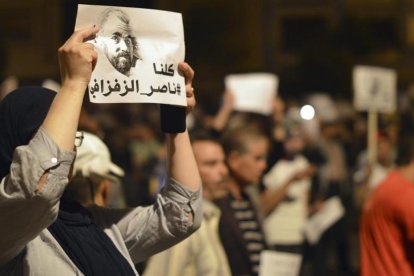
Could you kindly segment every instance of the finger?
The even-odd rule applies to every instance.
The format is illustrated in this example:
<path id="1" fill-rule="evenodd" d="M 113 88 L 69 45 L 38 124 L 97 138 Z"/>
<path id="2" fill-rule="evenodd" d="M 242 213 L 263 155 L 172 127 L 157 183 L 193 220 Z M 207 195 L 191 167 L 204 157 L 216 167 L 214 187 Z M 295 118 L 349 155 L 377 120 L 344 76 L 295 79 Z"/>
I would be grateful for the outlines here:
<path id="1" fill-rule="evenodd" d="M 87 42 L 83 44 L 83 47 L 86 49 L 91 50 L 95 50 L 95 45 L 91 43 Z"/>
<path id="2" fill-rule="evenodd" d="M 194 97 L 187 99 L 187 103 L 186 112 L 187 114 L 191 112 L 195 107 L 196 105 L 196 101 Z"/>
<path id="3" fill-rule="evenodd" d="M 93 26 L 87 27 L 80 29 L 79 29 L 73 33 L 71 37 L 68 39 L 67 43 L 79 42 L 83 42 L 89 38 L 93 37 L 99 30 L 99 28 L 95 25 Z"/>
<path id="4" fill-rule="evenodd" d="M 78 46 L 80 47 L 73 47 L 72 52 L 80 58 L 91 64 L 95 64 L 97 59 L 97 53 L 94 49 L 90 49 L 84 44 L 82 44 Z"/>
<path id="5" fill-rule="evenodd" d="M 72 52 L 84 57 L 90 57 L 88 56 L 97 57 L 97 53 L 94 46 L 88 43 L 81 43 L 83 44 L 74 45 L 71 49 Z"/>
<path id="6" fill-rule="evenodd" d="M 96 59 L 97 61 L 98 56 L 97 52 L 93 50 L 93 51 L 90 52 L 90 55 L 92 59 L 92 63 L 96 63 Z"/>
<path id="7" fill-rule="evenodd" d="M 194 71 L 190 66 L 188 63 L 184 62 L 180 62 L 178 66 L 179 70 L 184 74 L 185 79 L 185 83 L 190 85 L 194 77 Z"/>
<path id="8" fill-rule="evenodd" d="M 193 97 L 194 95 L 194 88 L 192 87 L 188 88 L 190 89 L 186 89 L 186 96 L 189 97 Z"/>

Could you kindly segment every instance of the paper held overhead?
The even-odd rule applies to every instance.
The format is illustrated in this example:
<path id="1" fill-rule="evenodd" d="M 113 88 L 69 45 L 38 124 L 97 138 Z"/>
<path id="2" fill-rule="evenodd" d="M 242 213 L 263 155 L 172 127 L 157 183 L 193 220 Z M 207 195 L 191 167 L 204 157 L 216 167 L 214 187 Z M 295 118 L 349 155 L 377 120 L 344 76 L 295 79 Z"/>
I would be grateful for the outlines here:
<path id="1" fill-rule="evenodd" d="M 226 90 L 229 90 L 234 96 L 234 106 L 235 110 L 257 113 L 265 115 L 268 115 L 272 113 L 273 104 L 273 100 L 277 93 L 279 79 L 275 74 L 267 73 L 249 73 L 247 74 L 233 74 L 225 77 L 225 84 Z"/>
<path id="2" fill-rule="evenodd" d="M 382 113 L 393 113 L 396 109 L 397 78 L 397 74 L 395 70 L 380 67 L 359 65 L 354 67 L 353 74 L 354 102 L 354 108 L 360 111 L 374 111 Z"/>
<path id="3" fill-rule="evenodd" d="M 178 63 L 184 61 L 185 55 L 185 47 L 182 17 L 179 13 L 148 9 L 92 5 L 79 5 L 75 29 L 95 25 L 99 26 L 99 31 L 94 39 L 87 41 L 94 45 L 98 55 L 98 60 L 89 85 L 89 95 L 91 102 L 98 103 L 155 103 L 184 106 L 186 105 L 185 81 L 183 76 L 178 71 Z"/>

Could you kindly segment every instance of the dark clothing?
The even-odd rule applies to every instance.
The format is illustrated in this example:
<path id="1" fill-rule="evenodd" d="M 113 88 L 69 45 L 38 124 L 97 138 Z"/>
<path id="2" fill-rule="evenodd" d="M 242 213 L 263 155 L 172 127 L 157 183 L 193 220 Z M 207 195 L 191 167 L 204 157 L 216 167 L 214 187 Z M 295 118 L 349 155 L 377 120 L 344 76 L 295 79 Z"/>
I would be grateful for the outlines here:
<path id="1" fill-rule="evenodd" d="M 92 215 L 87 212 L 80 204 L 62 199 L 60 203 L 60 208 L 58 216 L 54 222 L 49 226 L 49 230 L 76 266 L 86 275 L 114 275 L 117 271 L 123 275 L 134 275 L 134 272 L 125 258 L 117 249 L 108 236 L 92 222 Z M 41 87 L 26 87 L 19 88 L 7 95 L 0 103 L 0 151 L 0 180 L 10 173 L 10 168 L 12 163 L 13 155 L 17 147 L 27 145 L 41 126 L 44 121 L 55 96 L 57 92 Z"/>
<path id="2" fill-rule="evenodd" d="M 246 233 L 240 226 L 240 220 L 236 216 L 234 206 L 232 208 L 232 202 L 236 201 L 229 195 L 229 196 L 216 200 L 215 203 L 220 209 L 222 213 L 219 224 L 219 232 L 222 243 L 228 258 L 229 264 L 233 275 L 257 275 L 257 267 L 255 267 L 258 261 L 251 259 L 252 255 L 251 249 L 249 250 L 248 245 L 249 241 L 246 238 Z M 263 232 L 259 221 L 257 218 L 257 213 L 253 206 L 253 204 L 247 194 L 243 194 L 244 199 L 249 203 L 249 207 L 254 213 L 254 219 L 258 226 L 256 230 L 259 236 L 264 238 L 259 242 L 264 245 L 262 249 L 266 248 Z M 259 256 L 260 252 L 258 252 Z"/>
<path id="3" fill-rule="evenodd" d="M 0 102 L 0 161 L 0 180 L 9 173 L 10 167 L 12 160 L 13 153 L 18 146 L 29 144 L 28 143 L 42 123 L 56 94 L 54 91 L 40 87 L 23 87 L 25 88 L 20 88 L 9 94 Z"/>
<path id="4" fill-rule="evenodd" d="M 136 275 L 125 258 L 116 248 L 114 244 L 106 234 L 94 223 L 92 214 L 84 207 L 77 202 L 73 200 L 66 194 L 61 197 L 58 218 L 48 229 L 53 236 L 59 243 L 70 258 L 81 271 L 86 275 L 134 275 Z"/>

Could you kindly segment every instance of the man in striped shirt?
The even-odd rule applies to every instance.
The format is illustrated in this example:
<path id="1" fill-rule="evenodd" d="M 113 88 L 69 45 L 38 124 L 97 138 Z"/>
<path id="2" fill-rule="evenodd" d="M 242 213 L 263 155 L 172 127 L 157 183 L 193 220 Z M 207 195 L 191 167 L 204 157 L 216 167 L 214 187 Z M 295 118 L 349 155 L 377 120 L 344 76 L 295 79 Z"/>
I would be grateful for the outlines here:
<path id="1" fill-rule="evenodd" d="M 229 131 L 223 135 L 223 144 L 230 173 L 229 190 L 228 196 L 215 201 L 222 211 L 222 215 L 219 226 L 219 230 L 221 239 L 228 258 L 233 275 L 258 275 L 260 262 L 260 253 L 266 247 L 265 240 L 255 207 L 252 200 L 246 192 L 245 189 L 251 185 L 258 185 L 266 167 L 266 158 L 269 146 L 269 142 L 266 136 L 256 129 L 247 127 L 234 129 Z"/>

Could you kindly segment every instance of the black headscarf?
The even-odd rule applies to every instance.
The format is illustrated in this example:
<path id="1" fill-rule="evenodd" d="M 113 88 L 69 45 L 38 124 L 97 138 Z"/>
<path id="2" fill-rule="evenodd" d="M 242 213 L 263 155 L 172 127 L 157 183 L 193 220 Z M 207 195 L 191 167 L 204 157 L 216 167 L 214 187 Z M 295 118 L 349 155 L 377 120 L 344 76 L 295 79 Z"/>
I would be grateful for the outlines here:
<path id="1" fill-rule="evenodd" d="M 28 144 L 30 140 L 42 123 L 56 94 L 54 91 L 40 87 L 23 87 L 25 88 L 20 88 L 8 94 L 0 103 L 0 180 L 9 173 L 11 163 L 14 150 L 19 146 Z"/>
<path id="2" fill-rule="evenodd" d="M 106 234 L 101 229 L 97 227 L 93 220 L 92 214 L 85 208 L 77 202 L 70 198 L 70 196 L 65 192 L 61 199 L 59 212 L 57 220 L 48 228 L 50 232 L 56 239 L 75 265 L 86 275 L 108 276 L 119 275 L 126 276 L 135 275 L 130 265 L 122 255 L 116 248 L 114 244 Z"/>
<path id="3" fill-rule="evenodd" d="M 136 275 L 131 267 L 106 234 L 93 222 L 93 218 L 90 212 L 78 203 L 64 195 L 60 201 L 59 213 L 56 220 L 48 229 L 58 242 L 75 265 L 81 270 L 84 275 Z M 28 144 L 31 139 L 44 120 L 55 96 L 57 92 L 41 87 L 24 87 L 16 90 L 7 95 L 0 103 L 0 180 L 9 173 L 10 167 L 14 150 L 19 146 Z"/>

